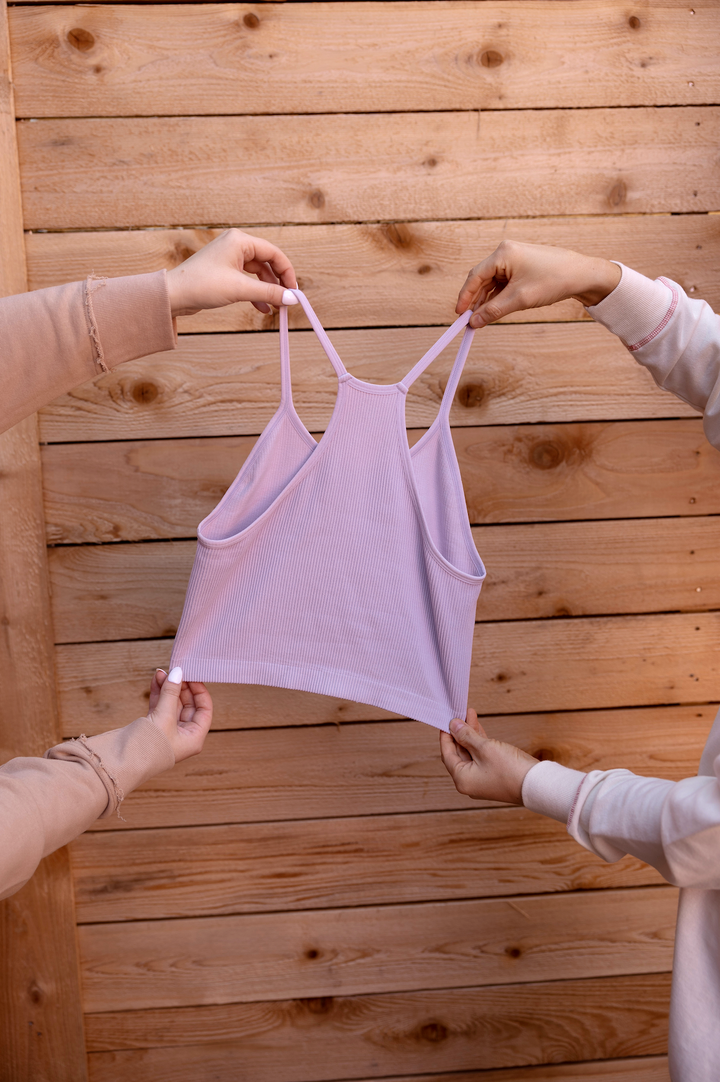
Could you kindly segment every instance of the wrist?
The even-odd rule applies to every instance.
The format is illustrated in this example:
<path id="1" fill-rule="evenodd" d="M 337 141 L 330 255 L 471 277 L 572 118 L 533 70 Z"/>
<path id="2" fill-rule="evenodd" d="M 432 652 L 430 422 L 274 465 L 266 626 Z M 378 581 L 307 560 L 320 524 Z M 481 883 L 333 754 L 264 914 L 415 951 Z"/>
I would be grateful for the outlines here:
<path id="1" fill-rule="evenodd" d="M 618 285 L 622 276 L 622 270 L 618 264 L 605 259 L 597 258 L 588 258 L 587 272 L 582 291 L 574 294 L 574 299 L 578 300 L 586 307 L 595 306 L 607 297 Z"/>

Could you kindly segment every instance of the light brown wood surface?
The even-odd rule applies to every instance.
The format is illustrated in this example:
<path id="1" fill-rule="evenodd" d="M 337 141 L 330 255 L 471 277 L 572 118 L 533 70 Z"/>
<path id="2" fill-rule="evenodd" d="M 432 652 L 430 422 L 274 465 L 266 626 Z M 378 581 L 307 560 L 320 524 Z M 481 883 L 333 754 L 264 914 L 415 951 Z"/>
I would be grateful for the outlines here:
<path id="1" fill-rule="evenodd" d="M 382 110 L 499 109 L 594 106 L 698 104 L 717 101 L 720 88 L 715 60 L 720 46 L 717 23 L 707 6 L 693 19 L 686 2 L 654 3 L 633 26 L 620 0 L 565 5 L 562 36 L 547 36 L 547 24 L 554 16 L 553 3 L 441 2 L 428 5 L 413 3 L 333 3 L 272 5 L 242 4 L 186 5 L 181 19 L 168 20 L 165 6 L 72 8 L 40 7 L 14 10 L 11 25 L 19 116 L 86 116 L 90 98 L 94 115 L 353 112 Z M 536 48 L 539 38 L 548 41 L 545 49 Z"/>
<path id="2" fill-rule="evenodd" d="M 25 228 L 72 229 L 197 225 L 338 222 L 369 220 L 513 217 L 564 214 L 699 212 L 715 210 L 719 198 L 714 158 L 718 134 L 718 107 L 469 112 L 307 115 L 300 116 L 67 119 L 21 121 L 18 130 Z"/>
<path id="3" fill-rule="evenodd" d="M 501 1067 L 548 1062 L 662 1054 L 666 1043 L 669 973 L 505 986 L 384 994 L 359 997 L 326 997 L 265 1003 L 117 1012 L 87 1016 L 91 1079 L 96 1082 L 172 1082 L 196 1079 L 201 1069 L 219 1082 L 307 1082 L 415 1072 Z"/>
<path id="4" fill-rule="evenodd" d="M 208 737 L 201 757 L 191 759 L 148 781 L 125 798 L 122 816 L 98 820 L 93 829 L 105 830 L 335 817 L 345 815 L 350 807 L 355 816 L 491 806 L 493 802 L 472 800 L 456 792 L 439 757 L 438 734 L 431 727 L 408 721 L 375 722 L 291 727 L 294 717 L 256 719 L 267 724 L 284 720 L 286 727 L 253 731 L 213 731 Z M 712 706 L 673 706 L 605 711 L 484 717 L 485 731 L 542 759 L 552 759 L 579 771 L 625 768 L 638 774 L 678 780 L 693 776 L 718 707 Z"/>
<path id="5" fill-rule="evenodd" d="M 571 1079 L 575 1082 L 580 1079 L 605 1080 L 610 1079 L 614 1082 L 669 1082 L 668 1063 L 665 1056 L 643 1056 L 621 1060 L 606 1060 L 567 1064 L 545 1064 L 538 1067 L 505 1068 L 500 1070 L 457 1072 L 439 1074 L 403 1076 L 402 1082 L 558 1082 Z M 385 1078 L 362 1079 L 358 1082 L 397 1082 L 397 1075 L 395 1079 Z"/>
<path id="6" fill-rule="evenodd" d="M 393 904 L 661 884 L 659 873 L 631 856 L 610 865 L 576 844 L 564 825 L 521 808 L 494 808 L 354 817 L 349 806 L 344 818 L 144 830 L 86 833 L 72 844 L 79 923 L 146 920 L 245 913 Z"/>
<path id="7" fill-rule="evenodd" d="M 73 892 L 67 849 L 44 861 L 30 883 L 12 897 L 0 902 L 0 1076 L 10 1082 L 80 1082 L 87 1077 L 81 1007 Z M 53 666 L 53 648 L 49 601 L 37 419 L 33 415 L 0 436 L 0 627 L 0 765 L 15 756 L 38 755 L 58 741 L 59 733 Z M 8 44 L 6 3 L 0 0 L 0 298 L 26 289 L 17 149 L 15 135 L 12 76 Z"/>
<path id="8" fill-rule="evenodd" d="M 260 433 L 276 411 L 280 400 L 279 344 L 276 334 L 218 335 L 182 336 L 178 350 L 129 362 L 55 400 L 41 413 L 42 438 L 50 442 L 254 434 Z M 620 341 L 599 325 L 561 324 L 490 327 L 477 334 L 452 407 L 450 421 L 454 427 L 496 424 L 698 416 L 693 408 L 657 386 L 647 370 L 634 362 Z M 382 330 L 334 331 L 331 337 L 349 372 L 370 383 L 399 383 L 440 335 L 440 329 L 395 328 Z M 304 422 L 315 433 L 328 425 L 337 393 L 337 379 L 313 332 L 292 332 L 291 344 L 293 400 Z M 406 401 L 406 422 L 411 428 L 429 425 L 435 419 L 456 352 L 452 345 L 410 388 Z"/>
<path id="9" fill-rule="evenodd" d="M 458 292 L 468 270 L 506 238 L 560 246 L 618 260 L 652 278 L 664 274 L 679 282 L 692 296 L 705 298 L 716 310 L 720 305 L 720 289 L 716 269 L 720 255 L 720 218 L 716 215 L 593 216 L 516 219 L 377 223 L 259 227 L 252 231 L 283 248 L 293 261 L 301 285 L 326 327 L 444 325 L 452 319 Z M 143 230 L 25 234 L 30 288 L 42 288 L 84 278 L 91 272 L 113 276 L 142 273 L 174 267 L 217 235 L 218 230 L 203 229 Z M 248 304 L 238 304 L 178 319 L 180 333 L 260 330 L 273 325 L 273 316 L 264 316 Z M 580 303 L 570 299 L 555 305 L 512 314 L 506 322 L 529 322 L 588 319 Z M 307 327 L 305 316 L 290 309 L 290 326 Z M 485 350 L 483 334 L 474 349 Z"/>
<path id="10" fill-rule="evenodd" d="M 545 617 L 669 611 L 704 611 L 720 608 L 720 584 L 717 573 L 717 553 L 720 549 L 720 521 L 715 517 L 691 517 L 674 519 L 501 525 L 473 528 L 473 538 L 488 570 L 476 613 L 479 621 L 533 619 Z M 100 546 L 60 546 L 50 550 L 49 561 L 55 643 L 65 643 L 162 637 L 176 634 L 196 547 L 194 540 Z"/>
<path id="11" fill-rule="evenodd" d="M 471 523 L 482 524 L 706 515 L 720 513 L 720 456 L 704 437 L 700 419 L 493 426 L 456 429 L 453 434 Z M 255 444 L 252 437 L 220 437 L 173 440 L 122 441 L 91 445 L 58 443 L 42 449 L 47 538 L 52 544 L 148 540 L 195 537 L 198 523 L 216 506 Z M 408 432 L 412 445 L 420 439 L 423 429 Z"/>
<path id="12" fill-rule="evenodd" d="M 312 911 L 290 915 L 284 913 L 162 921 L 134 921 L 85 925 L 79 929 L 85 1011 L 93 1012 L 265 1000 L 463 987 L 668 971 L 671 967 L 678 890 L 663 886 L 622 891 L 598 891 L 473 901 Z"/>
<path id="13" fill-rule="evenodd" d="M 476 625 L 470 680 L 470 704 L 482 714 L 558 711 L 716 701 L 720 660 L 716 645 L 720 631 L 720 615 L 715 612 L 493 622 Z M 167 668 L 172 644 L 169 639 L 56 646 L 56 662 L 63 731 L 68 736 L 114 727 L 146 712 L 150 679 L 156 666 Z M 283 717 L 305 724 L 390 718 L 388 712 L 331 698 L 245 685 L 214 685 L 218 727 L 253 727 L 271 724 L 287 724 Z"/>

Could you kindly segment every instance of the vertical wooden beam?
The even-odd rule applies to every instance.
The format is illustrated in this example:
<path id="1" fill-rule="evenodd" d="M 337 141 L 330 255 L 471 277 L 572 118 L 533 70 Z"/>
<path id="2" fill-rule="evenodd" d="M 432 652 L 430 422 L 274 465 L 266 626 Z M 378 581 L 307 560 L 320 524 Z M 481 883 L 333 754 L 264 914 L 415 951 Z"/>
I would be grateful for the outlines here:
<path id="1" fill-rule="evenodd" d="M 68 852 L 63 849 L 44 861 L 29 884 L 10 899 L 0 902 L 0 1078 L 5 1082 L 82 1082 L 87 1078 L 73 894 Z M 34 415 L 0 436 L 0 727 L 0 762 L 19 755 L 38 755 L 59 741 L 54 670 L 54 652 L 49 596 L 37 420 Z M 6 2 L 0 0 L 0 296 L 21 292 L 27 288 L 21 202 Z"/>

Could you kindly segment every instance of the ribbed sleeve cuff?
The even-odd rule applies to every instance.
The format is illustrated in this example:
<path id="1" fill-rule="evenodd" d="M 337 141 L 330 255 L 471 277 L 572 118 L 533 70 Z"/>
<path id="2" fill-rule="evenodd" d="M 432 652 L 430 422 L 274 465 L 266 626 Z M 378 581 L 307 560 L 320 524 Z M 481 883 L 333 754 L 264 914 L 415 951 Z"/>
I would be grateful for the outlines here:
<path id="1" fill-rule="evenodd" d="M 89 738 L 83 737 L 58 745 L 44 754 L 46 758 L 85 760 L 92 766 L 104 784 L 108 795 L 108 803 L 100 818 L 107 817 L 118 808 L 124 797 L 144 781 L 172 767 L 175 762 L 174 752 L 169 742 L 158 726 L 147 717 L 142 717 L 124 727 Z"/>
<path id="2" fill-rule="evenodd" d="M 578 789 L 587 775 L 583 772 L 574 770 L 549 760 L 543 760 L 531 768 L 524 780 L 522 788 L 522 798 L 524 806 L 531 810 L 567 824 Z"/>
<path id="3" fill-rule="evenodd" d="M 660 280 L 652 280 L 614 260 L 621 268 L 622 274 L 620 283 L 602 302 L 586 309 L 592 318 L 606 327 L 621 339 L 632 352 L 648 342 L 661 330 L 671 313 L 674 298 L 672 290 Z"/>
<path id="4" fill-rule="evenodd" d="M 124 362 L 149 354 L 174 349 L 177 343 L 175 327 L 171 312 L 165 269 L 152 273 L 104 279 L 89 279 L 87 286 L 88 315 L 91 325 L 91 334 L 94 339 L 98 362 L 101 368 L 112 368 Z"/>

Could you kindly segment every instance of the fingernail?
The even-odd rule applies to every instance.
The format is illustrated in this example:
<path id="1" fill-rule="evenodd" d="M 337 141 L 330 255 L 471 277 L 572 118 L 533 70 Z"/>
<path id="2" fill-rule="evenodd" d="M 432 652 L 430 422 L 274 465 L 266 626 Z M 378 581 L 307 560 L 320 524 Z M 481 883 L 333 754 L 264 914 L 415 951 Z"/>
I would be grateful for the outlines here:
<path id="1" fill-rule="evenodd" d="M 296 304 L 298 303 L 298 299 L 292 291 L 288 289 L 285 289 L 282 296 L 282 304 L 287 306 Z"/>
<path id="2" fill-rule="evenodd" d="M 167 675 L 166 671 L 160 668 L 158 668 L 154 671 L 157 673 L 162 673 L 167 676 Z"/>
<path id="3" fill-rule="evenodd" d="M 181 667 L 175 666 L 170 672 L 168 676 L 168 682 L 175 684 L 180 684 L 182 681 L 182 671 Z"/>
<path id="4" fill-rule="evenodd" d="M 449 725 L 450 731 L 454 733 L 458 732 L 462 729 L 464 724 L 461 720 L 457 719 L 452 719 Z"/>

